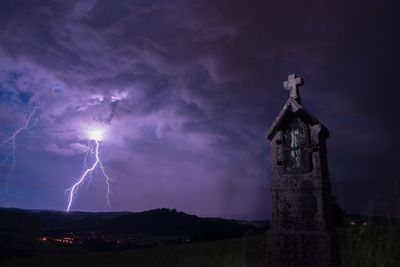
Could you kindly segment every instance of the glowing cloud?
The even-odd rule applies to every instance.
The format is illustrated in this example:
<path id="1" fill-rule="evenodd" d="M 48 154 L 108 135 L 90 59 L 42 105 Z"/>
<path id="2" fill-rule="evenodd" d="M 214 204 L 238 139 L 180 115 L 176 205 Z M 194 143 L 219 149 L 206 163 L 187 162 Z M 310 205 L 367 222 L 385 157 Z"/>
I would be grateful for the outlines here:
<path id="1" fill-rule="evenodd" d="M 105 137 L 105 129 L 103 128 L 91 128 L 86 131 L 87 138 L 90 140 L 99 141 L 103 141 Z"/>

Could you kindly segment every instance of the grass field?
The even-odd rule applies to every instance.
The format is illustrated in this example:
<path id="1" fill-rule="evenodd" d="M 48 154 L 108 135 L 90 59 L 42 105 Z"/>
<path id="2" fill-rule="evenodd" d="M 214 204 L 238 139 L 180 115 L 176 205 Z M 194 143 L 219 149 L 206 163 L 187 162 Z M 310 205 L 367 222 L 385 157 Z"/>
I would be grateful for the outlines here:
<path id="1" fill-rule="evenodd" d="M 39 266 L 46 267 L 83 266 L 87 267 L 96 266 L 108 266 L 115 267 L 124 266 L 147 267 L 204 267 L 208 266 L 223 267 L 253 267 L 264 266 L 264 236 L 249 236 L 239 239 L 234 239 L 163 247 L 122 251 L 81 254 L 59 255 L 44 255 L 29 259 L 1 262 L 0 266 Z M 382 267 L 400 266 L 400 224 L 391 226 L 367 226 L 343 228 L 338 229 L 341 242 L 343 266 Z"/>
<path id="2" fill-rule="evenodd" d="M 339 231 L 341 242 L 342 258 L 345 266 L 376 267 L 400 267 L 400 225 L 378 226 L 366 226 L 342 228 Z"/>
<path id="3" fill-rule="evenodd" d="M 87 267 L 92 266 L 110 266 L 115 267 L 124 266 L 147 267 L 155 267 L 159 266 L 168 267 L 186 267 L 191 266 L 195 267 L 216 266 L 220 267 L 227 266 L 263 266 L 263 244 L 264 240 L 263 236 L 253 236 L 253 237 L 189 244 L 155 248 L 138 249 L 126 251 L 106 252 L 97 253 L 65 255 L 52 255 L 42 256 L 30 259 L 3 262 L 0 266 L 47 266 L 51 267 L 55 266 L 59 267 L 70 266 L 83 266 Z"/>

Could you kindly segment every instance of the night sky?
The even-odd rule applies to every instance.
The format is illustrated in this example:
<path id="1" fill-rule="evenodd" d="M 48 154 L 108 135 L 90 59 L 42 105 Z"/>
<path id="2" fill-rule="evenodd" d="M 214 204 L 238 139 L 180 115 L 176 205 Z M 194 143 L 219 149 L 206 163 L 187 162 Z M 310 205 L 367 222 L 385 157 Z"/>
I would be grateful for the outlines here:
<path id="1" fill-rule="evenodd" d="M 99 169 L 80 189 L 71 210 L 104 211 L 139 211 L 164 207 L 173 208 L 196 215 L 242 219 L 269 219 L 271 207 L 269 188 L 271 174 L 270 146 L 264 135 L 289 96 L 282 85 L 288 74 L 295 73 L 305 79 L 305 86 L 300 89 L 303 105 L 328 127 L 331 135 L 328 141 L 328 153 L 332 186 L 338 201 L 348 212 L 400 216 L 400 149 L 398 109 L 399 94 L 400 30 L 399 1 L 243 1 L 216 1 L 88 0 L 84 1 L 38 0 L 0 0 L 0 158 L 2 162 L 13 147 L 5 141 L 19 128 L 25 124 L 27 116 L 36 107 L 27 129 L 16 137 L 15 167 L 6 188 L 7 176 L 11 169 L 11 160 L 0 166 L 0 206 L 33 209 L 50 209 L 65 210 L 68 196 L 65 192 L 84 171 L 83 162 L 90 143 L 86 135 L 89 129 L 101 129 L 106 132 L 100 144 L 100 156 L 111 181 L 111 207 L 105 205 L 106 183 Z"/>

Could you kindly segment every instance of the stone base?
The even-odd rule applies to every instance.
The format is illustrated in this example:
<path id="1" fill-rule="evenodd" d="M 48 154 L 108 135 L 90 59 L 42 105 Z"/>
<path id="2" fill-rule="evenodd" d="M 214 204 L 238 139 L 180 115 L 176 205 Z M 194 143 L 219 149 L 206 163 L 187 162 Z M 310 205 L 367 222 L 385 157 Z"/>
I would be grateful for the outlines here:
<path id="1" fill-rule="evenodd" d="M 272 229 L 267 232 L 266 253 L 267 267 L 306 267 L 310 266 L 336 267 L 341 266 L 341 261 L 339 251 L 338 239 L 334 232 L 322 231 L 303 231 L 289 230 L 275 231 Z"/>

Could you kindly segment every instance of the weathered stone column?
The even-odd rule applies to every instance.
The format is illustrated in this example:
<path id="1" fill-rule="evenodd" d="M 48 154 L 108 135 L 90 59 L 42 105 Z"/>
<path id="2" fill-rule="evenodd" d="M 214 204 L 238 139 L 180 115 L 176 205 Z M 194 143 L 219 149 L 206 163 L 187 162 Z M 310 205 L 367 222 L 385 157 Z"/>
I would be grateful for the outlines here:
<path id="1" fill-rule="evenodd" d="M 327 161 L 327 152 L 325 140 L 329 135 L 328 129 L 323 125 L 301 105 L 298 88 L 304 83 L 302 79 L 292 74 L 284 84 L 285 89 L 290 90 L 290 97 L 268 131 L 267 136 L 271 143 L 272 151 L 272 178 L 271 183 L 272 205 L 272 217 L 271 228 L 267 233 L 266 252 L 267 266 L 341 266 L 337 236 L 335 232 L 331 212 L 330 184 Z"/>

